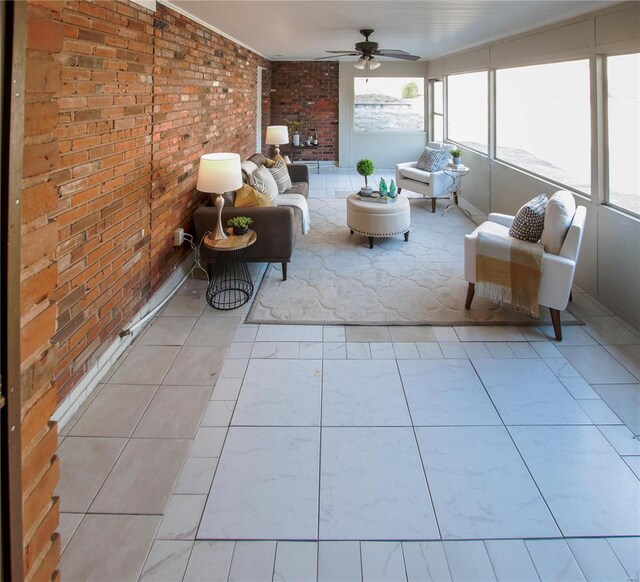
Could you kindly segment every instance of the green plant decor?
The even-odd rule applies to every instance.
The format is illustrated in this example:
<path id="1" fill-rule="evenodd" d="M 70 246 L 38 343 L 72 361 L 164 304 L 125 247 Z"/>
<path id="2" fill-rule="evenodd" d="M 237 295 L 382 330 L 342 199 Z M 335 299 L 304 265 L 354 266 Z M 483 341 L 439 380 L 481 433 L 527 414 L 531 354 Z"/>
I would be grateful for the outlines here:
<path id="1" fill-rule="evenodd" d="M 295 134 L 299 132 L 307 123 L 307 121 L 303 119 L 301 120 L 289 120 L 287 119 L 284 121 L 287 126 L 290 134 Z"/>
<path id="2" fill-rule="evenodd" d="M 403 85 L 401 89 L 401 97 L 404 99 L 411 99 L 417 97 L 419 93 L 419 89 L 417 84 L 412 81 Z"/>
<path id="3" fill-rule="evenodd" d="M 357 162 L 356 169 L 359 174 L 365 178 L 365 188 L 368 188 L 368 179 L 367 181 L 368 176 L 372 175 L 375 170 L 374 164 L 371 160 L 367 159 L 362 159 Z"/>
<path id="4" fill-rule="evenodd" d="M 448 151 L 454 158 L 460 158 L 462 154 L 462 151 L 458 149 L 453 149 Z"/>
<path id="5" fill-rule="evenodd" d="M 227 225 L 236 229 L 242 230 L 247 228 L 254 222 L 250 217 L 242 216 L 238 216 L 231 218 L 227 221 Z"/>

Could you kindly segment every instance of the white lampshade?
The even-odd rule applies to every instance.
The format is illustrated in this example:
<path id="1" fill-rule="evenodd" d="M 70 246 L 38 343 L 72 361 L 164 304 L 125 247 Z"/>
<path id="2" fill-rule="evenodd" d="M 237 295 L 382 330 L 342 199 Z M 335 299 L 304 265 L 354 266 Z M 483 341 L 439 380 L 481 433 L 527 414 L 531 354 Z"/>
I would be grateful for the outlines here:
<path id="1" fill-rule="evenodd" d="M 287 144 L 289 141 L 288 130 L 287 126 L 281 125 L 277 125 L 273 126 L 268 126 L 266 132 L 266 145 L 276 145 Z"/>
<path id="2" fill-rule="evenodd" d="M 239 189 L 242 185 L 241 163 L 239 154 L 231 153 L 214 153 L 201 156 L 197 183 L 196 187 L 198 191 L 209 193 L 216 193 L 220 194 Z"/>

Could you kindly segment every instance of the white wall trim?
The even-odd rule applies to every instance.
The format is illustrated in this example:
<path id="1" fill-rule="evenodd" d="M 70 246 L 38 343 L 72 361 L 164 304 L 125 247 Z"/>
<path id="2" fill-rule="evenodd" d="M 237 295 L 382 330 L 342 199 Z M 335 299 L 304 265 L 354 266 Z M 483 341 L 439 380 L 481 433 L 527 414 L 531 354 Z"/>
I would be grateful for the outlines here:
<path id="1" fill-rule="evenodd" d="M 156 0 L 130 0 L 132 3 L 137 4 L 151 11 L 152 12 L 156 12 L 157 2 Z"/>
<path id="2" fill-rule="evenodd" d="M 158 0 L 158 2 L 187 17 L 197 23 L 212 31 L 237 44 L 270 61 L 270 57 L 237 39 L 197 17 L 180 7 L 176 5 L 170 0 Z"/>
<path id="3" fill-rule="evenodd" d="M 51 419 L 58 422 L 60 428 L 64 426 L 87 399 L 101 381 L 104 376 L 132 342 L 142 333 L 144 326 L 123 337 L 116 337 L 94 364 L 58 406 Z M 188 277 L 194 262 L 194 256 L 191 252 L 141 310 L 136 314 L 127 327 L 135 324 L 156 308 L 163 301 L 177 292 L 183 280 Z"/>

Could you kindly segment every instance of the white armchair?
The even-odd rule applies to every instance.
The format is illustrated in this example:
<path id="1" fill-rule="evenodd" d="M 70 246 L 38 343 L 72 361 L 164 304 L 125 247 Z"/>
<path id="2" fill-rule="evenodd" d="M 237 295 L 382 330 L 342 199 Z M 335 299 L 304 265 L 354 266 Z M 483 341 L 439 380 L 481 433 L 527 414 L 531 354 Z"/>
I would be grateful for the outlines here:
<path id="1" fill-rule="evenodd" d="M 450 195 L 448 188 L 451 184 L 451 178 L 445 175 L 441 170 L 436 172 L 427 172 L 416 167 L 416 161 L 400 163 L 396 165 L 396 182 L 399 194 L 403 188 L 421 194 L 432 201 L 432 212 L 435 212 L 437 198 L 445 198 L 449 199 Z M 450 163 L 452 158 L 448 151 L 449 149 L 455 147 L 450 144 L 438 142 L 429 142 L 428 147 L 435 149 L 447 149 L 447 158 L 446 163 Z"/>
<path id="2" fill-rule="evenodd" d="M 582 206 L 577 206 L 571 225 L 567 233 L 560 251 L 558 255 L 543 253 L 542 274 L 538 297 L 540 305 L 545 306 L 549 308 L 556 338 L 558 342 L 562 340 L 560 312 L 566 309 L 570 296 L 575 270 L 581 247 L 586 220 L 586 208 Z M 489 232 L 507 237 L 514 217 L 507 215 L 495 213 L 491 213 L 488 220 L 475 229 L 471 234 L 465 235 L 464 248 L 464 275 L 468 283 L 468 287 L 465 308 L 469 310 L 474 297 L 476 278 L 476 245 L 479 232 Z"/>

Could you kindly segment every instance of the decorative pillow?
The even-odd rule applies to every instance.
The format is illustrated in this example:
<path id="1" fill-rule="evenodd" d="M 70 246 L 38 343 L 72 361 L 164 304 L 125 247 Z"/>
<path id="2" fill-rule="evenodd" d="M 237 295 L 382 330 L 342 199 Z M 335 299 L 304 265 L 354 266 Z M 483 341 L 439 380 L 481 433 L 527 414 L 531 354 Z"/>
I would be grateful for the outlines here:
<path id="1" fill-rule="evenodd" d="M 266 167 L 270 169 L 274 167 L 276 163 L 277 162 L 273 159 L 266 158 L 264 164 Z"/>
<path id="2" fill-rule="evenodd" d="M 279 154 L 275 156 L 274 155 L 273 161 L 277 163 L 279 161 L 286 166 L 287 162 L 288 163 L 285 158 L 281 157 L 283 156 Z"/>
<path id="3" fill-rule="evenodd" d="M 541 242 L 547 252 L 555 255 L 559 254 L 572 221 L 576 210 L 576 205 L 573 195 L 567 191 L 557 191 L 549 200 L 546 209 L 544 221 L 544 227 L 541 237 Z"/>
<path id="4" fill-rule="evenodd" d="M 273 205 L 269 198 L 264 194 L 258 191 L 247 184 L 244 184 L 240 189 L 236 190 L 235 202 L 234 206 L 238 207 L 273 206 Z"/>
<path id="5" fill-rule="evenodd" d="M 544 226 L 545 220 L 545 211 L 548 201 L 545 194 L 541 194 L 528 202 L 520 208 L 513 221 L 512 225 L 509 230 L 509 236 L 525 241 L 536 243 L 540 240 Z"/>
<path id="6" fill-rule="evenodd" d="M 267 196 L 273 204 L 279 193 L 278 186 L 275 180 L 268 169 L 262 165 L 253 173 L 254 184 L 254 188 Z"/>
<path id="7" fill-rule="evenodd" d="M 281 194 L 292 187 L 292 182 L 289 175 L 286 165 L 278 161 L 272 168 L 268 168 L 271 174 L 275 180 L 277 184 L 278 189 L 278 193 Z"/>
<path id="8" fill-rule="evenodd" d="M 426 146 L 424 151 L 416 162 L 416 167 L 421 170 L 429 172 L 434 172 L 439 170 L 442 162 L 446 157 L 448 152 L 445 150 L 438 150 L 427 147 Z"/>
<path id="9" fill-rule="evenodd" d="M 253 185 L 253 176 L 254 172 L 259 168 L 254 162 L 247 160 L 242 162 L 241 163 L 241 167 L 243 174 L 243 181 L 249 184 L 249 185 Z"/>
<path id="10" fill-rule="evenodd" d="M 256 152 L 246 159 L 256 164 L 259 167 L 263 165 L 265 165 L 265 163 L 267 159 L 262 153 Z"/>

